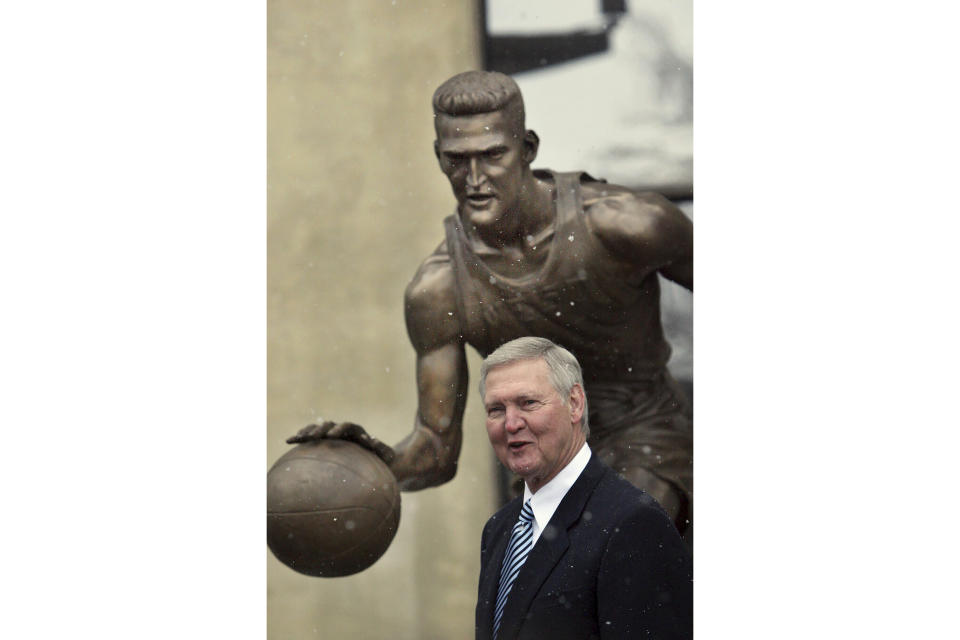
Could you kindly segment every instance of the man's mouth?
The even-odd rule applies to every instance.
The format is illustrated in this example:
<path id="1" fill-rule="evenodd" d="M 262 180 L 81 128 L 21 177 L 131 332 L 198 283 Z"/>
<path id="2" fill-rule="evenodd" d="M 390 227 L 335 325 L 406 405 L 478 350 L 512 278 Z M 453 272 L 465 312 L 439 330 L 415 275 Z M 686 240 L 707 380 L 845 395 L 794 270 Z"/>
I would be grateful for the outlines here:
<path id="1" fill-rule="evenodd" d="M 511 452 L 517 452 L 521 451 L 524 447 L 529 445 L 529 442 L 513 442 L 508 444 L 508 447 Z"/>

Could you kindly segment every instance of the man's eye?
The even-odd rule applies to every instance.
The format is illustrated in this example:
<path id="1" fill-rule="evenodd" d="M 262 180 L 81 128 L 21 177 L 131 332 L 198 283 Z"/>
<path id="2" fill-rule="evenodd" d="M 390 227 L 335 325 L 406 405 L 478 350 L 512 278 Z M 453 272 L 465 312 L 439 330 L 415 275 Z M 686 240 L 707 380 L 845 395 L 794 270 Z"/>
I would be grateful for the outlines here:
<path id="1" fill-rule="evenodd" d="M 532 408 L 538 405 L 539 405 L 539 401 L 531 399 L 529 399 L 524 401 L 524 406 L 528 408 Z"/>
<path id="2" fill-rule="evenodd" d="M 501 159 L 504 155 L 504 150 L 500 149 L 488 151 L 485 155 L 490 159 L 496 160 Z"/>
<path id="3" fill-rule="evenodd" d="M 502 410 L 503 411 L 501 407 L 495 407 L 487 410 L 487 413 L 488 417 L 496 417 L 502 414 Z"/>

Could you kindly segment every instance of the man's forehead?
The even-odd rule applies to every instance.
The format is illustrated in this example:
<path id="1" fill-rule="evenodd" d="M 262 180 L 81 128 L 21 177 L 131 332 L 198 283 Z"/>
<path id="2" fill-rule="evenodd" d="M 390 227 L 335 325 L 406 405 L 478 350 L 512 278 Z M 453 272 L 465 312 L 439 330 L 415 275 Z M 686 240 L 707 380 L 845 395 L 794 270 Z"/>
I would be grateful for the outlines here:
<path id="1" fill-rule="evenodd" d="M 542 359 L 526 359 L 492 368 L 487 374 L 485 399 L 496 395 L 505 395 L 512 396 L 547 392 L 553 388 L 549 380 L 549 370 Z"/>

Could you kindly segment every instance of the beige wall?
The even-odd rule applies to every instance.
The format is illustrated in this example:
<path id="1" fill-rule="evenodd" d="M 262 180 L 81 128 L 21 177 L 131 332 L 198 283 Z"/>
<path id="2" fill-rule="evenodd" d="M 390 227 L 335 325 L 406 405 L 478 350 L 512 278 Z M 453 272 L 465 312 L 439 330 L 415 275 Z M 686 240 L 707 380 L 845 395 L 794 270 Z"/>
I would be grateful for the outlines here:
<path id="1" fill-rule="evenodd" d="M 268 0 L 268 467 L 288 448 L 283 439 L 318 417 L 359 422 L 388 443 L 396 443 L 410 430 L 415 409 L 414 355 L 406 336 L 402 306 L 403 290 L 420 262 L 442 239 L 441 219 L 453 210 L 454 200 L 433 156 L 430 98 L 435 86 L 454 73 L 479 66 L 476 8 L 472 2 L 391 0 L 335 1 Z M 400 529 L 391 547 L 377 564 L 356 576 L 335 579 L 305 578 L 282 565 L 267 551 L 268 636 L 271 640 L 313 638 L 472 638 L 481 526 L 494 508 L 493 459 L 483 429 L 472 378 L 459 476 L 442 487 L 403 495 Z M 471 352 L 471 371 L 476 372 L 477 358 Z"/>

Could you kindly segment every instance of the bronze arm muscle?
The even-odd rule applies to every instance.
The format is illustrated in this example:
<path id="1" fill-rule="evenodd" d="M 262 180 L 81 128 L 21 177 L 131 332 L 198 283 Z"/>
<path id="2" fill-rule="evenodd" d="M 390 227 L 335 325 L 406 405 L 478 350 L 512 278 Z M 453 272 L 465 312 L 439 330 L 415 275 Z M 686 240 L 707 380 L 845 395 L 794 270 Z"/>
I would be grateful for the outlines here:
<path id="1" fill-rule="evenodd" d="M 405 297 L 405 312 L 408 335 L 417 355 L 416 370 L 418 405 L 412 433 L 395 446 L 396 457 L 390 465 L 404 490 L 417 490 L 445 483 L 455 475 L 462 439 L 462 419 L 465 407 L 468 376 L 465 351 L 456 307 L 455 282 L 452 269 L 444 251 L 439 251 L 426 260 L 408 286 Z"/>
<path id="2" fill-rule="evenodd" d="M 419 402 L 412 433 L 394 447 L 395 457 L 391 467 L 403 490 L 417 490 L 445 483 L 454 477 L 462 441 L 462 423 L 468 378 L 465 352 L 462 344 L 451 343 L 418 355 L 416 368 Z"/>

